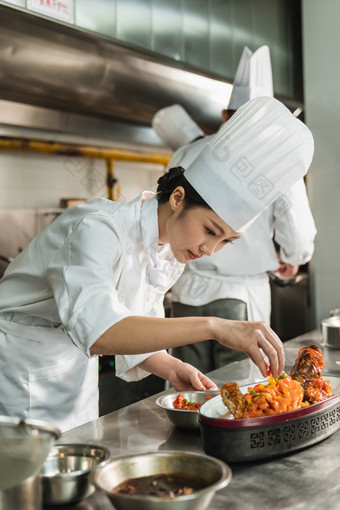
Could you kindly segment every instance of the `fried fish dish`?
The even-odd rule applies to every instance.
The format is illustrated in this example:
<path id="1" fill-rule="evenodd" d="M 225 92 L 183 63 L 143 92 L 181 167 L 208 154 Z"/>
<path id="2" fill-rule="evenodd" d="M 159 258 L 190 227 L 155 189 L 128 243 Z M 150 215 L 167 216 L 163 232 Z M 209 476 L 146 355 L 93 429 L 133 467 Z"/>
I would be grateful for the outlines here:
<path id="1" fill-rule="evenodd" d="M 258 384 L 253 387 L 248 387 L 248 392 L 244 395 L 241 391 L 237 383 L 233 382 L 224 384 L 221 389 L 221 395 L 223 402 L 228 408 L 235 418 L 247 418 L 265 416 L 286 412 L 302 408 L 329 398 L 332 394 L 332 389 L 328 380 L 323 380 L 322 371 L 324 364 L 320 349 L 314 345 L 310 345 L 299 350 L 298 355 L 290 375 L 284 374 L 277 378 L 269 376 L 268 384 Z"/>

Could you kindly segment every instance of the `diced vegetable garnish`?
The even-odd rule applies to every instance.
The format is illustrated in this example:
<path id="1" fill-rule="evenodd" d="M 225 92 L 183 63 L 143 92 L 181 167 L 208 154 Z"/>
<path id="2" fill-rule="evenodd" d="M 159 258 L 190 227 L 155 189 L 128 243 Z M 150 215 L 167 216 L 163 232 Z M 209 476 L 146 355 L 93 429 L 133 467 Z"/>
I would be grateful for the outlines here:
<path id="1" fill-rule="evenodd" d="M 176 409 L 193 410 L 197 411 L 202 404 L 202 403 L 195 401 L 188 401 L 188 399 L 184 398 L 184 394 L 179 394 L 173 402 L 173 407 Z M 211 396 L 207 395 L 204 399 L 208 400 L 212 398 Z"/>

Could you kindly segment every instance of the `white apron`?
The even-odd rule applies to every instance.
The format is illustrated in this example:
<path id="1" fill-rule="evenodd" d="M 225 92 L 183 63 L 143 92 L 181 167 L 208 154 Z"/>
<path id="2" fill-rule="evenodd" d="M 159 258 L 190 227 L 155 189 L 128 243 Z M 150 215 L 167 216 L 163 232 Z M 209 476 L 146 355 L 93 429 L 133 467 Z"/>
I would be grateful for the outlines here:
<path id="1" fill-rule="evenodd" d="M 98 417 L 98 357 L 91 357 L 90 348 L 97 339 L 113 325 L 129 315 L 160 317 L 165 313 L 162 305 L 164 294 L 183 272 L 183 265 L 177 262 L 168 245 L 158 247 L 158 230 L 157 201 L 151 193 L 145 193 L 130 203 L 116 203 L 103 199 L 94 200 L 85 205 L 70 208 L 39 234 L 9 266 L 0 285 L 0 414 L 46 420 L 52 422 L 63 431 Z M 116 374 L 127 381 L 138 380 L 150 374 L 138 365 L 153 353 L 116 357 Z"/>
<path id="2" fill-rule="evenodd" d="M 89 358 L 76 347 L 62 329 L 29 325 L 29 320 L 24 325 L 0 319 L 0 347 L 2 351 L 1 362 L 1 391 L 0 414 L 47 421 L 52 423 L 63 431 L 69 429 L 98 417 L 98 358 Z"/>

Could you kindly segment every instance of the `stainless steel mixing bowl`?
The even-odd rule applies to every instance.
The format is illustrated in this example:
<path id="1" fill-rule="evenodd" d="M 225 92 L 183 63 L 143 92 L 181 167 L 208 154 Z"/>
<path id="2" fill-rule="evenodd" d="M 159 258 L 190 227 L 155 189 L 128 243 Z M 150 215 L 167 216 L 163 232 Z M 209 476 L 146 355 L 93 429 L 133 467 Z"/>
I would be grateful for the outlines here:
<path id="1" fill-rule="evenodd" d="M 57 445 L 52 449 L 45 462 L 41 472 L 43 487 L 43 501 L 44 505 L 58 505 L 75 503 L 89 496 L 95 490 L 90 478 L 91 473 L 110 459 L 110 451 L 103 447 L 95 445 L 85 444 L 66 444 L 64 445 Z"/>
<path id="2" fill-rule="evenodd" d="M 15 418 L 4 416 L 0 416 L 0 490 L 8 490 L 20 484 L 28 478 L 38 474 L 51 448 L 60 435 L 60 431 L 48 423 L 43 421 Z"/>
<path id="3" fill-rule="evenodd" d="M 326 319 L 322 320 L 321 324 L 322 334 L 322 345 L 326 347 L 336 348 L 340 348 L 340 316 L 337 315 Z"/>
<path id="4" fill-rule="evenodd" d="M 96 471 L 93 476 L 95 486 L 99 490 L 103 490 L 111 500 L 116 510 L 202 510 L 207 508 L 216 491 L 220 490 L 230 482 L 232 475 L 230 467 L 222 461 L 206 455 L 184 451 L 159 451 L 119 458 L 111 461 Z M 173 497 L 142 495 L 132 495 L 115 493 L 111 492 L 115 487 L 128 480 L 148 476 L 156 476 L 162 474 L 181 474 L 199 477 L 208 483 L 207 487 L 198 490 L 190 494 Z"/>
<path id="5" fill-rule="evenodd" d="M 180 393 L 189 401 L 201 402 L 201 404 L 205 403 L 208 397 L 213 397 L 219 394 L 219 390 L 212 390 L 208 391 L 201 391 L 179 392 L 170 393 L 157 398 L 155 403 L 160 407 L 166 411 L 168 417 L 176 427 L 190 429 L 199 429 L 198 414 L 198 410 L 175 409 L 173 406 L 173 402 Z"/>

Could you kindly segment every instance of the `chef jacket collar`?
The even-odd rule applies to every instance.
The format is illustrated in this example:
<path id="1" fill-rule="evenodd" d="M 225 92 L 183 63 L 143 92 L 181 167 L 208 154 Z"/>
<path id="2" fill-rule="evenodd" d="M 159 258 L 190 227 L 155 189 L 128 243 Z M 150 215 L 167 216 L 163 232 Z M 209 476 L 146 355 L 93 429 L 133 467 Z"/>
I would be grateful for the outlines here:
<path id="1" fill-rule="evenodd" d="M 141 230 L 144 248 L 147 260 L 146 278 L 147 282 L 157 288 L 164 293 L 175 283 L 182 273 L 184 268 L 184 264 L 179 263 L 174 256 L 168 244 L 160 246 L 158 245 L 159 237 L 158 214 L 158 202 L 154 194 L 150 192 L 144 192 L 142 195 L 141 220 Z"/>

